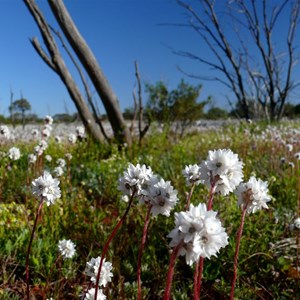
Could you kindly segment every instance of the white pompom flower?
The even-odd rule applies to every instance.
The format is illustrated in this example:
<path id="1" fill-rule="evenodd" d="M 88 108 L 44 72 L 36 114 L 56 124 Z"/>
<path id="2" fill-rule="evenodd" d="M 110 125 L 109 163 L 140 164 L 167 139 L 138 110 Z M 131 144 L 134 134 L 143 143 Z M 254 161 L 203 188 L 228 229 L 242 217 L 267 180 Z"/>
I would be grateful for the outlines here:
<path id="1" fill-rule="evenodd" d="M 268 183 L 261 180 L 262 179 L 256 179 L 253 175 L 248 182 L 240 184 L 235 192 L 238 198 L 238 204 L 242 209 L 246 208 L 248 214 L 253 213 L 264 208 L 268 209 L 268 205 L 266 203 L 270 201 L 272 197 L 268 193 Z"/>
<path id="2" fill-rule="evenodd" d="M 60 253 L 64 259 L 71 258 L 74 256 L 76 251 L 75 248 L 76 247 L 74 243 L 70 240 L 62 239 L 64 240 L 60 240 L 58 244 L 58 248 Z"/>
<path id="3" fill-rule="evenodd" d="M 133 192 L 137 192 L 136 196 L 140 193 L 143 188 L 143 186 L 153 176 L 153 173 L 150 167 L 146 167 L 146 165 L 142 165 L 138 164 L 135 167 L 134 165 L 130 163 L 126 171 L 123 172 L 123 177 L 119 178 L 118 185 L 118 189 L 126 195 L 131 196 Z"/>
<path id="4" fill-rule="evenodd" d="M 197 185 L 201 183 L 202 181 L 200 178 L 200 174 L 201 174 L 199 165 L 195 164 L 193 165 L 189 165 L 185 166 L 185 168 L 182 172 L 183 175 L 186 181 L 186 184 L 189 186 L 193 184 Z"/>
<path id="5" fill-rule="evenodd" d="M 33 195 L 37 197 L 40 201 L 45 200 L 48 206 L 55 203 L 56 199 L 60 198 L 61 196 L 60 188 L 59 187 L 59 183 L 60 183 L 58 179 L 52 177 L 51 174 L 46 171 L 44 171 L 43 175 L 33 181 L 32 182 L 32 191 Z"/>
<path id="6" fill-rule="evenodd" d="M 151 212 L 153 216 L 158 216 L 156 215 L 160 214 L 167 216 L 170 216 L 170 212 L 174 207 L 176 204 L 178 200 L 177 194 L 177 190 L 174 189 L 170 182 L 171 181 L 166 181 L 162 178 L 160 181 L 155 184 L 151 187 L 150 188 L 150 196 L 149 196 L 151 208 Z"/>
<path id="7" fill-rule="evenodd" d="M 111 282 L 111 278 L 113 275 L 111 271 L 112 269 L 112 265 L 110 262 L 106 262 L 104 257 L 101 269 L 99 282 L 99 286 L 103 286 L 104 287 L 106 286 L 108 282 Z M 99 256 L 96 258 L 92 258 L 88 263 L 87 261 L 85 272 L 87 275 L 91 277 L 91 281 L 95 284 L 96 280 L 100 264 L 101 259 Z"/>
<path id="8" fill-rule="evenodd" d="M 92 288 L 88 290 L 86 294 L 85 293 L 83 299 L 86 300 L 93 300 L 95 299 L 95 295 L 96 289 L 94 288 Z M 97 300 L 106 300 L 106 297 L 103 293 L 102 289 L 98 289 L 97 296 Z"/>
<path id="9" fill-rule="evenodd" d="M 172 238 L 169 246 L 174 247 L 183 244 L 179 250 L 179 255 L 185 255 L 187 264 L 191 265 L 201 257 L 210 259 L 212 256 L 216 256 L 220 249 L 228 245 L 228 236 L 219 219 L 216 217 L 217 213 L 211 210 L 207 211 L 207 206 L 203 203 L 201 203 L 197 206 L 190 205 L 189 211 L 183 212 L 175 213 L 175 228 L 169 233 L 168 237 Z"/>
<path id="10" fill-rule="evenodd" d="M 10 148 L 8 152 L 8 156 L 11 160 L 15 161 L 19 159 L 20 159 L 21 155 L 19 148 L 13 147 L 11 148 Z"/>
<path id="11" fill-rule="evenodd" d="M 214 192 L 218 192 L 223 195 L 227 195 L 231 192 L 233 192 L 238 185 L 242 182 L 243 178 L 243 171 L 242 173 L 243 163 L 239 159 L 237 154 L 235 154 L 229 149 L 221 149 L 217 150 L 209 151 L 207 159 L 200 164 L 200 170 L 201 174 L 200 177 L 204 182 L 204 183 L 209 189 L 213 184 L 215 188 Z"/>

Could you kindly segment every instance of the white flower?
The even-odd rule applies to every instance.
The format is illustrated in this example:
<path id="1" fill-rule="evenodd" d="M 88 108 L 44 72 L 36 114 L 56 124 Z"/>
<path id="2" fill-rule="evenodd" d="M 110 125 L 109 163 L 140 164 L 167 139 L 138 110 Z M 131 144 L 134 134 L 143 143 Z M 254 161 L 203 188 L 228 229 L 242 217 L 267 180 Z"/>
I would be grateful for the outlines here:
<path id="1" fill-rule="evenodd" d="M 75 254 L 76 251 L 75 248 L 76 247 L 74 243 L 70 240 L 69 240 L 64 239 L 59 241 L 58 246 L 59 251 L 63 258 L 72 258 Z"/>
<path id="2" fill-rule="evenodd" d="M 128 195 L 122 195 L 121 198 L 121 200 L 127 203 L 129 202 L 129 198 Z"/>
<path id="3" fill-rule="evenodd" d="M 62 167 L 58 166 L 59 167 L 55 167 L 53 171 L 53 173 L 56 175 L 54 176 L 61 177 L 64 173 L 64 171 Z"/>
<path id="4" fill-rule="evenodd" d="M 43 152 L 47 149 L 48 145 L 48 144 L 45 140 L 41 140 L 38 145 L 34 147 L 34 149 L 35 153 L 39 156 L 43 154 Z"/>
<path id="5" fill-rule="evenodd" d="M 75 144 L 77 139 L 76 135 L 74 134 L 70 134 L 69 133 L 68 140 L 71 144 Z"/>
<path id="6" fill-rule="evenodd" d="M 85 128 L 83 126 L 80 126 L 76 127 L 76 133 L 79 138 L 84 138 L 85 136 Z"/>
<path id="7" fill-rule="evenodd" d="M 42 132 L 42 136 L 45 138 L 49 138 L 51 134 L 51 131 L 47 128 L 43 128 Z"/>
<path id="8" fill-rule="evenodd" d="M 30 164 L 34 164 L 35 163 L 37 159 L 36 155 L 32 154 L 29 154 L 28 157 L 28 163 Z"/>
<path id="9" fill-rule="evenodd" d="M 85 272 L 87 275 L 91 277 L 91 281 L 95 283 L 96 281 L 97 276 L 101 258 L 99 256 L 96 258 L 92 258 L 88 263 L 87 261 Z M 111 278 L 113 275 L 111 272 L 112 268 L 112 264 L 109 262 L 105 262 L 105 258 L 104 258 L 100 274 L 99 285 L 100 286 L 106 286 L 108 282 L 111 282 Z"/>
<path id="10" fill-rule="evenodd" d="M 40 132 L 36 129 L 34 129 L 31 131 L 31 135 L 34 137 L 37 137 L 39 133 Z"/>
<path id="11" fill-rule="evenodd" d="M 52 160 L 52 157 L 49 155 L 45 155 L 45 159 L 49 162 L 53 161 Z"/>
<path id="12" fill-rule="evenodd" d="M 294 221 L 294 225 L 293 223 L 294 227 L 294 228 L 299 229 L 300 229 L 300 217 L 296 218 Z"/>
<path id="13" fill-rule="evenodd" d="M 190 165 L 186 166 L 182 173 L 186 181 L 186 183 L 188 186 L 192 184 L 196 184 L 197 186 L 200 182 L 201 184 L 200 175 L 200 167 L 196 164 L 192 165 Z"/>
<path id="14" fill-rule="evenodd" d="M 171 208 L 172 210 L 176 204 L 178 200 L 177 196 L 177 192 L 173 187 L 169 181 L 165 182 L 163 178 L 160 181 L 155 184 L 151 187 L 150 188 L 150 203 L 152 207 L 151 208 L 151 213 L 155 216 L 159 214 L 162 214 L 166 216 L 170 215 Z"/>
<path id="15" fill-rule="evenodd" d="M 294 157 L 298 160 L 300 160 L 300 152 L 298 152 L 294 154 Z"/>
<path id="16" fill-rule="evenodd" d="M 8 127 L 5 125 L 1 125 L 0 128 L 0 137 L 3 137 L 7 139 L 10 137 L 10 133 Z"/>
<path id="17" fill-rule="evenodd" d="M 148 168 L 144 165 L 140 166 L 140 164 L 134 165 L 130 163 L 128 169 L 127 167 L 127 171 L 124 171 L 123 175 L 120 179 L 119 177 L 119 182 L 118 189 L 125 194 L 131 196 L 133 191 L 137 192 L 141 189 L 148 179 L 149 180 L 151 176 L 152 178 L 153 173 L 150 167 Z"/>
<path id="18" fill-rule="evenodd" d="M 63 168 L 66 166 L 66 161 L 64 159 L 60 158 L 59 159 L 58 158 L 56 162 L 57 164 L 57 165 Z"/>
<path id="19" fill-rule="evenodd" d="M 61 137 L 59 136 L 55 136 L 55 140 L 57 143 L 61 143 Z"/>
<path id="20" fill-rule="evenodd" d="M 66 153 L 65 156 L 68 161 L 71 161 L 72 159 L 72 154 L 70 153 Z"/>
<path id="21" fill-rule="evenodd" d="M 179 251 L 179 255 L 185 255 L 187 264 L 191 265 L 201 257 L 208 258 L 212 256 L 216 256 L 220 249 L 228 244 L 228 237 L 219 219 L 216 218 L 217 213 L 211 210 L 207 211 L 206 204 L 201 203 L 197 206 L 190 205 L 189 211 L 183 212 L 175 213 L 175 228 L 169 233 L 168 237 L 172 238 L 170 245 L 171 247 L 175 247 L 182 243 L 182 245 Z"/>
<path id="22" fill-rule="evenodd" d="M 32 193 L 40 200 L 46 200 L 48 206 L 55 203 L 55 200 L 61 197 L 61 194 L 59 186 L 59 180 L 56 180 L 58 179 L 52 177 L 51 174 L 46 171 L 44 171 L 43 175 L 36 179 L 32 182 Z"/>
<path id="23" fill-rule="evenodd" d="M 238 204 L 242 209 L 246 208 L 248 214 L 253 213 L 263 208 L 268 208 L 266 202 L 268 202 L 272 199 L 268 193 L 268 183 L 256 178 L 252 176 L 248 182 L 240 184 L 235 192 L 238 198 Z"/>
<path id="24" fill-rule="evenodd" d="M 88 290 L 86 294 L 85 294 L 83 299 L 86 300 L 94 300 L 95 298 L 95 290 L 96 292 L 95 288 L 92 288 Z M 98 289 L 97 296 L 97 300 L 105 300 L 106 298 L 106 296 L 104 295 L 102 290 L 100 289 Z"/>
<path id="25" fill-rule="evenodd" d="M 46 115 L 44 119 L 45 124 L 47 124 L 51 125 L 53 122 L 53 118 L 51 116 L 47 115 Z"/>
<path id="26" fill-rule="evenodd" d="M 14 147 L 13 147 L 9 149 L 8 153 L 8 157 L 12 160 L 16 161 L 17 160 L 21 157 L 20 150 L 18 148 Z"/>
<path id="27" fill-rule="evenodd" d="M 76 247 L 74 243 L 70 240 L 62 239 L 64 240 L 60 240 L 58 244 L 58 248 L 61 255 L 65 258 L 72 258 L 75 254 L 76 251 L 75 248 Z"/>
<path id="28" fill-rule="evenodd" d="M 290 152 L 293 150 L 293 145 L 291 144 L 286 144 L 286 150 Z"/>
<path id="29" fill-rule="evenodd" d="M 238 155 L 233 153 L 230 149 L 218 149 L 220 150 L 209 151 L 208 155 L 207 160 L 202 162 L 200 166 L 200 173 L 201 171 L 200 179 L 204 180 L 204 184 L 210 189 L 213 183 L 215 186 L 215 192 L 219 192 L 223 195 L 226 195 L 233 191 L 241 182 L 243 178 L 243 171 L 242 173 L 243 163 L 238 159 Z"/>

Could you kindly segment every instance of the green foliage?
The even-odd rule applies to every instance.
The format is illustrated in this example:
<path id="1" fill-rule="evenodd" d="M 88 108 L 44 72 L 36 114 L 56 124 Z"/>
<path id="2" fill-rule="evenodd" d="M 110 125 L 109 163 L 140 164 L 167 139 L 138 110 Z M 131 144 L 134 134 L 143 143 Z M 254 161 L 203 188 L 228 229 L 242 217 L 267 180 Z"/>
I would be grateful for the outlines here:
<path id="1" fill-rule="evenodd" d="M 154 85 L 147 84 L 145 90 L 148 95 L 148 99 L 146 107 L 146 114 L 148 118 L 159 122 L 168 128 L 174 125 L 178 127 L 180 123 L 180 134 L 183 135 L 184 131 L 192 124 L 203 116 L 203 112 L 204 106 L 208 103 L 209 99 L 201 102 L 197 102 L 199 97 L 202 86 L 201 85 L 193 86 L 181 80 L 176 89 L 170 91 L 164 83 L 161 80 Z"/>
<path id="2" fill-rule="evenodd" d="M 119 148 L 115 145 L 99 145 L 88 140 L 72 145 L 59 145 L 51 141 L 46 152 L 54 158 L 51 163 L 43 160 L 38 168 L 28 167 L 26 158 L 33 145 L 20 145 L 22 156 L 20 160 L 12 163 L 1 157 L 0 254 L 2 269 L 0 276 L 0 299 L 24 299 L 26 253 L 38 202 L 31 194 L 30 182 L 44 169 L 52 170 L 56 160 L 63 157 L 66 152 L 71 153 L 73 157 L 68 166 L 69 172 L 60 177 L 62 197 L 55 205 L 43 207 L 32 246 L 30 258 L 31 290 L 36 298 L 77 299 L 90 282 L 84 274 L 86 262 L 92 258 L 100 255 L 105 241 L 124 212 L 127 206 L 117 188 L 119 178 L 130 162 L 144 164 L 151 167 L 155 173 L 171 183 L 178 190 L 179 202 L 169 218 L 160 216 L 151 219 L 142 262 L 143 295 L 145 299 L 161 299 L 164 292 L 169 261 L 170 246 L 167 235 L 174 226 L 174 212 L 183 210 L 189 188 L 185 184 L 182 174 L 185 165 L 199 163 L 206 158 L 209 150 L 227 148 L 238 154 L 244 164 L 245 181 L 252 175 L 269 182 L 270 193 L 274 198 L 269 204 L 269 209 L 246 217 L 239 257 L 240 265 L 235 299 L 293 299 L 299 295 L 299 279 L 295 274 L 295 252 L 296 231 L 291 231 L 289 226 L 295 217 L 299 191 L 299 161 L 277 140 L 270 137 L 272 130 L 264 125 L 244 123 L 237 125 L 190 134 L 175 140 L 169 133 L 156 133 L 146 137 L 142 149 L 134 145 L 131 149 Z M 113 240 L 106 258 L 113 263 L 114 278 L 105 290 L 108 299 L 136 299 L 137 287 L 136 281 L 137 259 L 146 212 L 145 206 L 134 203 L 124 223 Z M 239 227 L 241 215 L 234 196 L 215 196 L 214 207 L 229 236 L 229 245 L 220 251 L 218 257 L 205 261 L 202 292 L 203 298 L 222 299 L 228 297 L 233 269 L 233 257 L 235 249 L 236 233 Z M 187 266 L 184 257 L 179 257 L 176 265 L 172 293 L 174 299 L 193 299 L 193 267 Z M 59 255 L 57 246 L 60 239 L 70 239 L 77 245 L 75 258 L 64 260 Z M 193 192 L 192 203 L 196 204 L 207 201 L 208 189 L 200 184 Z M 292 135 L 284 136 L 284 129 L 280 127 L 281 139 L 291 139 Z M 282 156 L 286 157 L 287 162 L 283 164 L 279 161 Z M 300 147 L 299 143 L 294 143 L 295 151 Z M 288 161 L 294 163 L 294 168 L 289 167 Z"/>

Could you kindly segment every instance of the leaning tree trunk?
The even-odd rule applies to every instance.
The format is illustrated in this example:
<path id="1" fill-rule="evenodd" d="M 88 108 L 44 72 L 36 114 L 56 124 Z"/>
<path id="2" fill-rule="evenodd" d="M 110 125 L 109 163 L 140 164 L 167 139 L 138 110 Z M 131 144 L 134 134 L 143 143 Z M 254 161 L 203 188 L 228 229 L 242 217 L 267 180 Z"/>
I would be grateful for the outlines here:
<path id="1" fill-rule="evenodd" d="M 103 103 L 115 137 L 120 142 L 125 142 L 131 146 L 131 137 L 122 115 L 117 98 L 114 93 L 98 64 L 92 52 L 77 29 L 66 8 L 61 0 L 48 0 L 53 13 L 70 44 L 94 85 Z M 92 114 L 89 109 L 87 104 L 70 74 L 59 52 L 54 39 L 51 34 L 50 29 L 38 8 L 34 0 L 23 0 L 26 4 L 34 18 L 42 34 L 45 43 L 50 54 L 50 58 L 41 48 L 36 39 L 32 41 L 35 48 L 39 54 L 49 67 L 55 71 L 59 75 L 66 86 L 72 99 L 73 100 L 84 123 L 94 137 L 98 140 L 104 141 L 103 135 Z"/>

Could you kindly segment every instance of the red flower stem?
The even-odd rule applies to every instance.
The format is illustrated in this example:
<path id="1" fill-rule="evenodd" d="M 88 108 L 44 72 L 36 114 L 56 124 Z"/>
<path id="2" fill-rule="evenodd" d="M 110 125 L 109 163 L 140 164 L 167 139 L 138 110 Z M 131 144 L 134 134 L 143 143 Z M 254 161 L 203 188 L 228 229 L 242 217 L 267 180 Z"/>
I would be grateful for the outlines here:
<path id="1" fill-rule="evenodd" d="M 199 267 L 198 272 L 197 286 L 198 292 L 198 298 L 196 299 L 200 299 L 200 298 L 202 283 L 202 279 L 204 263 L 204 259 L 205 258 L 201 257 L 200 258 L 199 264 L 198 269 Z"/>
<path id="2" fill-rule="evenodd" d="M 125 212 L 122 217 L 117 224 L 110 235 L 105 244 L 101 256 L 100 260 L 100 264 L 98 270 L 96 281 L 95 290 L 94 300 L 97 300 L 98 289 L 100 277 L 103 261 L 108 250 L 110 243 L 123 223 L 129 211 L 134 198 L 135 192 L 133 192 Z"/>
<path id="3" fill-rule="evenodd" d="M 186 206 L 185 205 L 185 210 L 188 210 L 190 205 L 190 201 L 195 187 L 195 183 L 193 183 L 190 191 L 187 197 Z"/>
<path id="4" fill-rule="evenodd" d="M 196 265 L 196 269 L 198 266 L 197 275 L 198 276 L 197 280 L 194 277 L 194 285 L 197 281 L 197 287 L 195 288 L 194 286 L 194 292 L 197 288 L 197 293 L 193 295 L 195 296 L 193 297 L 198 297 L 193 299 L 200 299 L 201 289 L 202 283 L 202 279 L 204 262 L 204 258 L 200 256 L 200 260 L 198 265 Z M 217 178 L 212 181 L 209 196 L 209 200 L 207 205 L 207 209 L 208 211 L 212 209 L 213 203 L 213 199 L 216 187 L 216 183 L 218 180 L 218 178 Z M 194 276 L 196 276 L 195 274 Z"/>
<path id="5" fill-rule="evenodd" d="M 165 292 L 163 299 L 164 300 L 169 300 L 171 295 L 171 288 L 173 279 L 174 269 L 176 261 L 177 256 L 179 251 L 182 246 L 183 242 L 183 239 L 173 250 L 170 259 L 169 268 L 168 270 L 166 287 Z"/>
<path id="6" fill-rule="evenodd" d="M 30 277 L 29 272 L 29 257 L 33 240 L 34 234 L 36 228 L 39 215 L 44 202 L 44 198 L 43 197 L 39 205 L 36 216 L 30 239 L 27 251 L 26 258 L 26 288 L 27 300 L 31 299 L 30 298 L 30 294 L 29 281 Z"/>
<path id="7" fill-rule="evenodd" d="M 138 288 L 138 290 L 137 299 L 140 300 L 142 299 L 141 282 L 141 264 L 142 256 L 145 245 L 147 235 L 148 227 L 150 220 L 150 215 L 152 207 L 151 203 L 148 207 L 148 209 L 147 213 L 143 230 L 142 240 L 138 255 L 137 278 Z"/>
<path id="8" fill-rule="evenodd" d="M 234 294 L 237 276 L 238 262 L 238 256 L 242 234 L 244 225 L 245 217 L 247 209 L 247 206 L 245 206 L 242 211 L 242 215 L 241 222 L 237 235 L 237 239 L 235 252 L 234 261 L 234 271 L 231 286 L 230 300 L 233 300 L 234 298 Z"/>
<path id="9" fill-rule="evenodd" d="M 200 262 L 196 262 L 196 264 L 194 274 L 194 300 L 199 300 L 198 287 L 198 282 L 197 284 L 198 279 L 199 263 Z"/>

